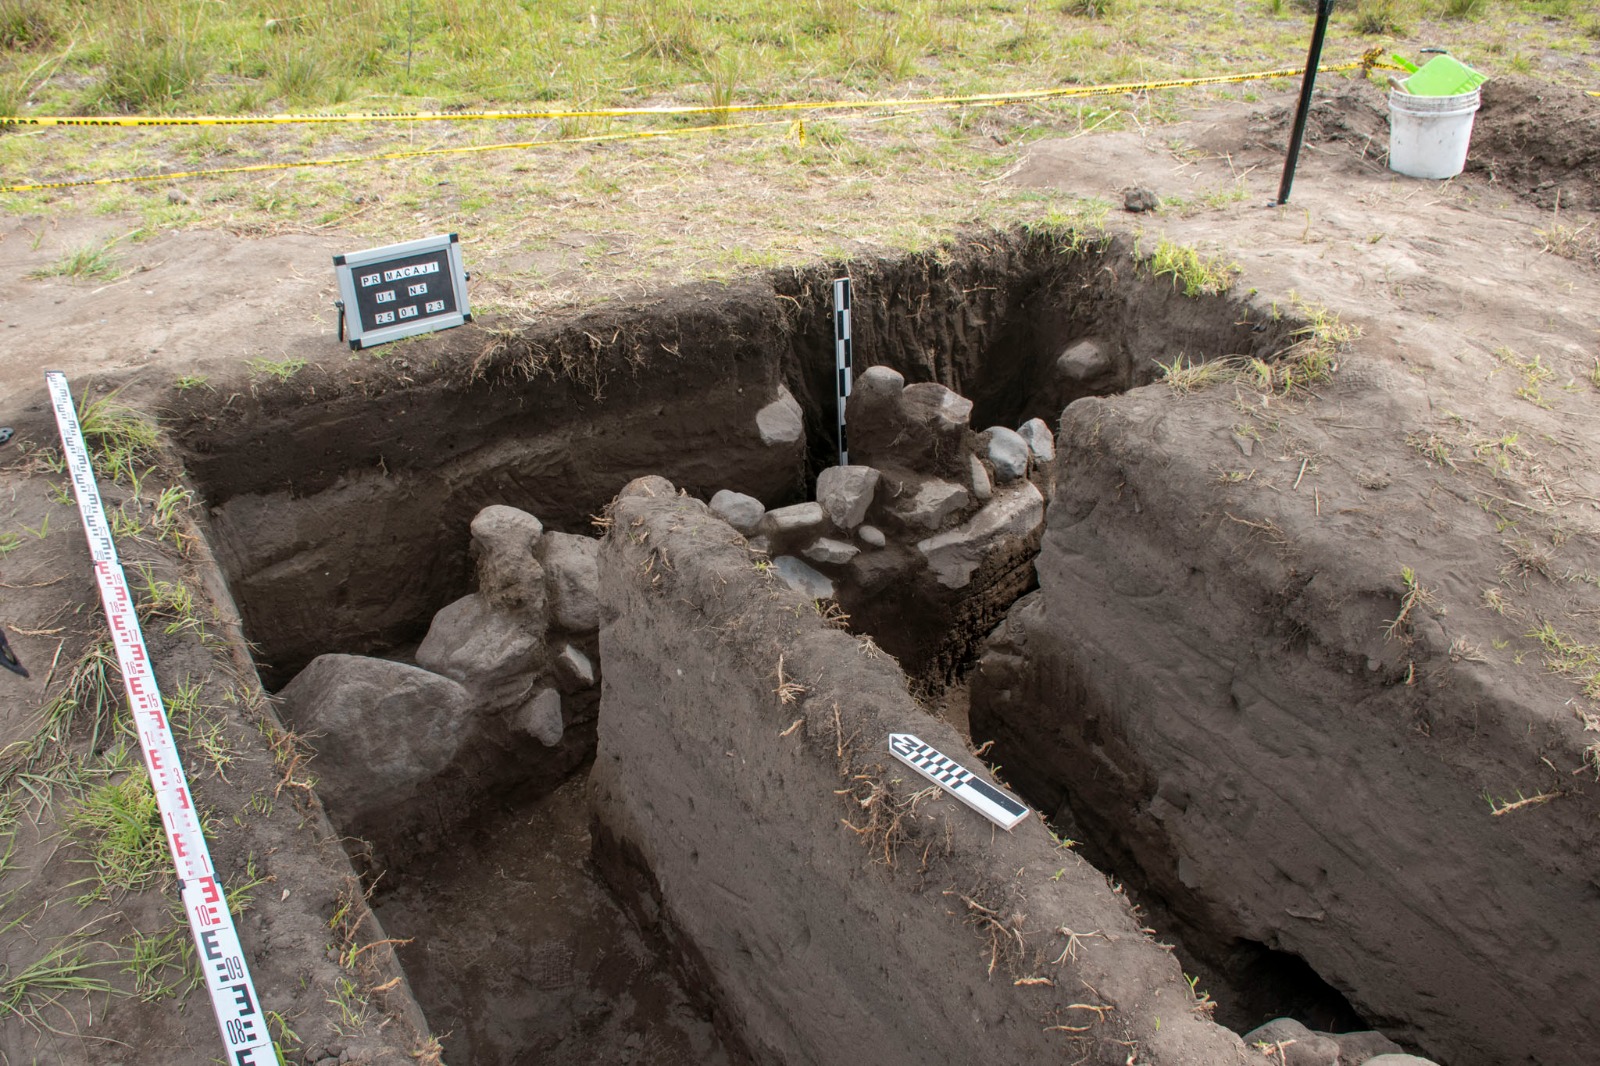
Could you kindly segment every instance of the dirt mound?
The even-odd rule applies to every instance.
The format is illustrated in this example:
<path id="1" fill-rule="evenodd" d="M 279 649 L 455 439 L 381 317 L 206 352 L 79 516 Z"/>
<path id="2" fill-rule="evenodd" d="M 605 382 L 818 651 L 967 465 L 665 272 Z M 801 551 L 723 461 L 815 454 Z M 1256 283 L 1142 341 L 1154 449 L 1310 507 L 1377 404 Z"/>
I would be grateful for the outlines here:
<path id="1" fill-rule="evenodd" d="M 1508 187 L 1540 206 L 1554 207 L 1559 194 L 1560 206 L 1600 212 L 1600 100 L 1577 91 L 1522 77 L 1508 76 L 1488 82 L 1482 91 L 1482 106 L 1476 118 L 1467 169 Z"/>

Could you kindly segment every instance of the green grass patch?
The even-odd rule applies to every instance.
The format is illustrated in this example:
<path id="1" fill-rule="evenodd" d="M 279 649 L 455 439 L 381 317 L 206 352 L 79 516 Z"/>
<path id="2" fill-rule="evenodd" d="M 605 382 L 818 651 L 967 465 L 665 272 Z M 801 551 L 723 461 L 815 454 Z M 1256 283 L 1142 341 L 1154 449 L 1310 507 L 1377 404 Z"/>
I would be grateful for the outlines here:
<path id="1" fill-rule="evenodd" d="M 85 853 L 77 859 L 93 868 L 92 876 L 75 884 L 83 890 L 78 899 L 79 906 L 114 900 L 124 894 L 145 888 L 169 868 L 167 847 L 155 796 L 142 765 L 135 764 L 125 776 L 92 787 L 62 818 L 68 840 Z"/>
<path id="2" fill-rule="evenodd" d="M 1149 257 L 1142 259 L 1146 268 L 1154 278 L 1171 277 L 1175 288 L 1191 298 L 1209 295 L 1219 295 L 1226 292 L 1239 272 L 1238 265 L 1220 256 L 1203 254 L 1193 246 L 1177 244 L 1162 236 Z"/>
<path id="3" fill-rule="evenodd" d="M 113 280 L 122 274 L 118 258 L 111 251 L 117 241 L 113 240 L 82 245 L 69 250 L 61 257 L 48 265 L 29 272 L 28 277 L 38 279 L 61 277 L 76 280 Z"/>

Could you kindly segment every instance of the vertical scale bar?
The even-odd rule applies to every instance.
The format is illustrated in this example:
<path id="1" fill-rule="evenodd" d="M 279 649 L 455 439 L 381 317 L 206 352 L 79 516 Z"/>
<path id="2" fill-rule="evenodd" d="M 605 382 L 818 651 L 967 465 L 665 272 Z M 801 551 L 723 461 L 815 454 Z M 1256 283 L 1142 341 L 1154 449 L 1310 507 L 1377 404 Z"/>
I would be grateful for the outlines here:
<path id="1" fill-rule="evenodd" d="M 205 983 L 226 1049 L 228 1066 L 272 1066 L 277 1060 L 233 921 L 209 854 L 142 635 L 133 602 L 103 510 L 88 453 L 64 374 L 50 371 L 46 379 L 87 538 L 103 606 L 113 640 L 129 706 L 179 880 L 180 897 L 196 943 Z"/>
<path id="2" fill-rule="evenodd" d="M 851 321 L 851 282 L 848 277 L 834 280 L 833 286 L 837 381 L 836 381 L 839 466 L 849 465 L 846 422 L 846 407 L 853 383 L 853 363 Z"/>

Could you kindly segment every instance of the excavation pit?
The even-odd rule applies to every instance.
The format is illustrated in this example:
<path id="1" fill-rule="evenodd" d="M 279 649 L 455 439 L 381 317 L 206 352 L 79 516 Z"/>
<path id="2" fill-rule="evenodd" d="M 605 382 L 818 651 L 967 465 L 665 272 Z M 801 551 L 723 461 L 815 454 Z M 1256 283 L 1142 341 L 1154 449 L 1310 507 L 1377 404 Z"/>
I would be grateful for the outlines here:
<path id="1" fill-rule="evenodd" d="M 213 542 L 269 687 L 281 689 L 319 655 L 428 662 L 431 629 L 481 582 L 482 551 L 468 552 L 468 529 L 485 506 L 509 505 L 540 519 L 546 540 L 589 535 L 619 489 L 637 476 L 656 475 L 701 501 L 724 489 L 757 499 L 770 515 L 808 500 L 835 459 L 831 271 L 814 269 L 736 286 L 682 290 L 640 307 L 592 311 L 522 329 L 446 335 L 430 347 L 396 348 L 358 377 L 313 377 L 177 414 L 186 463 L 210 505 Z M 416 939 L 400 953 L 447 1054 L 471 1061 L 736 1061 L 775 1038 L 750 1002 L 726 1002 L 729 966 L 692 933 L 664 890 L 656 830 L 617 831 L 639 812 L 625 801 L 594 825 L 607 889 L 593 878 L 580 797 L 612 690 L 604 638 L 569 620 L 549 624 L 549 653 L 571 649 L 599 670 L 595 686 L 563 685 L 556 739 L 529 736 L 524 715 L 502 714 L 393 788 L 370 773 L 370 737 L 322 729 L 324 799 L 369 880 L 390 935 Z M 893 369 L 911 392 L 939 386 L 971 401 L 970 430 L 1053 422 L 1067 403 L 1148 384 L 1169 367 L 1223 358 L 1271 360 L 1293 345 L 1297 324 L 1233 299 L 1185 296 L 1120 246 L 1046 236 L 998 235 L 945 252 L 854 269 L 856 376 Z M 836 571 L 834 594 L 850 625 L 896 657 L 917 692 L 934 696 L 960 681 L 983 639 L 1031 583 L 1052 464 L 1037 452 L 1009 479 L 985 462 L 995 499 L 1038 496 L 1038 522 L 1008 530 L 953 577 Z M 908 499 L 931 478 L 953 485 L 991 456 L 992 439 L 956 433 L 909 458 L 894 452 L 904 434 L 887 434 L 874 455 L 871 419 L 854 420 L 860 453 L 903 476 Z M 903 556 L 939 531 L 904 510 L 882 518 Z M 1292 994 L 1269 996 L 1238 1017 L 1241 1029 L 1284 1010 Z M 780 647 L 767 691 L 803 693 L 812 683 L 783 673 Z M 987 506 L 969 482 L 952 518 L 976 522 Z M 1311 997 L 1340 1020 L 1351 1025 L 1349 1008 L 1328 988 Z M 649 936 L 625 928 L 607 891 L 617 891 Z M 956 865 L 989 877 L 988 858 L 973 852 Z M 775 406 L 799 417 L 793 430 L 772 429 Z M 750 532 L 777 556 L 782 531 Z M 687 989 L 666 976 L 668 957 L 689 974 Z M 1283 985 L 1286 967 L 1267 967 L 1267 985 Z M 839 789 L 816 789 L 812 798 L 825 807 Z M 748 556 L 752 573 L 769 570 L 761 554 Z M 534 907 L 537 895 L 562 897 L 557 906 Z M 816 1052 L 815 1034 L 791 1037 Z"/>

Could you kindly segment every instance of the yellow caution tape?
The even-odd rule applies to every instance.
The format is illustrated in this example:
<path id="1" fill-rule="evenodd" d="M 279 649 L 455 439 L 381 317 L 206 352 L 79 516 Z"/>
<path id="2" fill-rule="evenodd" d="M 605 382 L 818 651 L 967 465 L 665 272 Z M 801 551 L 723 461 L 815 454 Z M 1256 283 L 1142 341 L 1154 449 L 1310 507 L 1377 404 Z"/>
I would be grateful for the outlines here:
<path id="1" fill-rule="evenodd" d="M 26 125 L 150 125 L 249 124 L 298 121 L 360 121 L 378 119 L 410 121 L 437 119 L 622 117 L 636 115 L 681 115 L 714 113 L 905 107 L 921 109 L 972 105 L 993 106 L 1017 101 L 1123 93 L 1156 89 L 1232 83 L 1295 76 L 1298 69 L 1205 77 L 966 96 L 711 107 L 676 107 L 533 113 L 492 112 L 478 113 L 421 113 L 386 115 L 177 118 L 45 119 L 19 120 Z M 421 149 L 321 159 L 254 164 L 208 169 L 51 182 L 34 182 L 0 186 L 0 194 L 177 180 L 449 155 L 628 140 L 787 125 L 791 135 L 802 147 L 807 137 L 803 119 L 745 123 L 721 123 L 701 126 L 445 148 Z M 1322 73 L 1381 67 L 1374 50 L 1358 61 L 1319 68 Z M 0 116 L 0 125 L 13 120 Z"/>
<path id="2" fill-rule="evenodd" d="M 45 182 L 0 186 L 0 193 L 25 192 L 69 188 L 178 180 L 301 168 L 336 166 L 367 162 L 554 146 L 559 145 L 650 138 L 749 128 L 790 125 L 788 119 L 763 122 L 726 124 L 584 136 L 510 143 L 413 150 L 321 159 L 257 164 L 133 176 L 122 176 L 54 182 Z"/>
<path id="3" fill-rule="evenodd" d="M 552 111 L 414 112 L 376 112 L 341 114 L 287 114 L 257 116 L 0 116 L 0 126 L 134 127 L 231 125 L 235 126 L 324 123 L 532 120 L 682 115 L 856 109 L 921 105 L 951 105 L 1012 102 L 1084 95 L 1115 94 L 1163 89 L 1225 84 L 1292 77 L 1302 74 L 1300 67 L 1250 73 L 1090 86 L 926 98 L 846 100 L 715 106 L 709 105 Z M 1371 56 L 1353 62 L 1319 67 L 1321 73 L 1341 72 L 1361 68 L 1388 67 Z"/>

